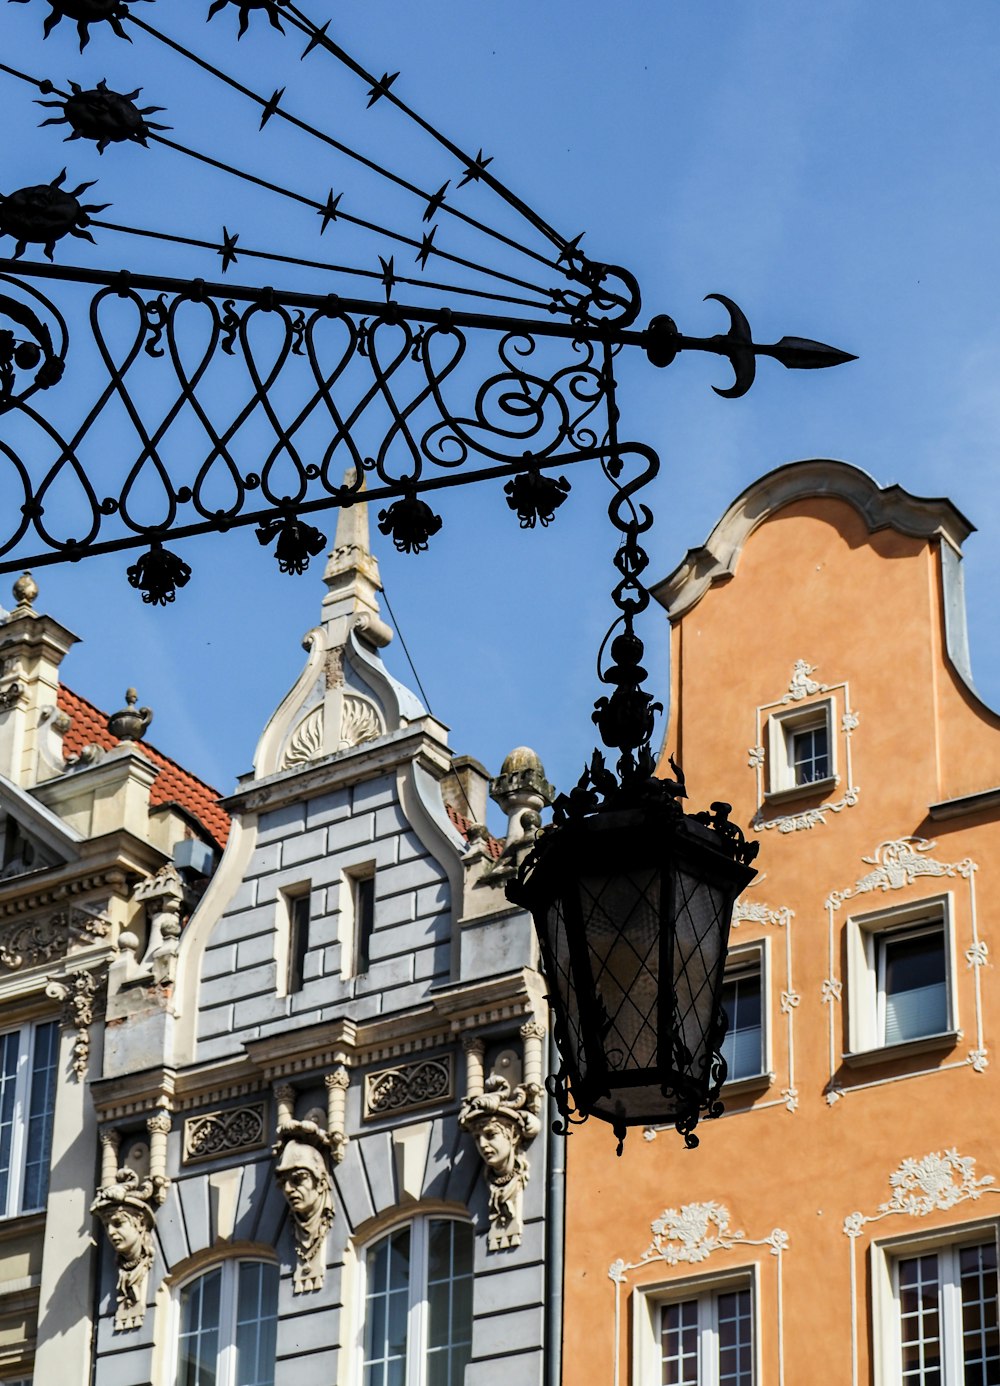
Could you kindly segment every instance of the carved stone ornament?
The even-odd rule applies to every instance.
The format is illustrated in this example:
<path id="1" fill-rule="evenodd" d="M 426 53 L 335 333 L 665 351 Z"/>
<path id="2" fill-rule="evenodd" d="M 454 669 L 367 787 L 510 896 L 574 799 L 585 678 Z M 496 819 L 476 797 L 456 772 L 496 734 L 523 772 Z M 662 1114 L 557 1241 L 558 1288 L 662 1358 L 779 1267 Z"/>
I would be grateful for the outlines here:
<path id="1" fill-rule="evenodd" d="M 540 1059 L 541 1028 L 530 1022 L 526 1026 L 525 1082 L 512 1087 L 505 1077 L 495 1074 L 482 1078 L 483 1041 L 474 1037 L 466 1041 L 468 1092 L 462 1103 L 459 1115 L 459 1126 L 472 1136 L 484 1165 L 484 1176 L 489 1192 L 489 1217 L 488 1252 L 519 1246 L 523 1227 L 523 1192 L 531 1173 L 526 1148 L 540 1131 L 541 1084 L 535 1080 L 534 1054 L 526 1051 L 538 1047 Z"/>
<path id="2" fill-rule="evenodd" d="M 91 1207 L 91 1212 L 100 1218 L 117 1259 L 117 1305 L 115 1317 L 115 1331 L 127 1331 L 141 1326 L 145 1315 L 148 1277 L 154 1258 L 153 1232 L 156 1208 L 163 1200 L 165 1189 L 162 1183 L 152 1178 L 142 1179 L 132 1170 L 124 1168 L 117 1172 L 113 1181 L 100 1190 Z"/>
<path id="3" fill-rule="evenodd" d="M 286 1135 L 274 1149 L 278 1157 L 275 1167 L 275 1177 L 289 1207 L 294 1235 L 297 1262 L 293 1278 L 293 1291 L 298 1294 L 319 1290 L 324 1283 L 327 1235 L 334 1219 L 331 1178 L 324 1144 L 317 1137 L 304 1133 Z"/>
<path id="4" fill-rule="evenodd" d="M 385 728 L 377 707 L 369 700 L 353 694 L 345 694 L 343 698 L 340 731 L 340 749 L 352 748 L 384 735 Z"/>
<path id="5" fill-rule="evenodd" d="M 85 907 L 75 906 L 54 913 L 46 917 L 14 922 L 0 927 L 0 968 L 14 971 L 66 956 L 72 943 L 79 941 L 88 942 L 106 937 L 110 927 L 104 904 Z"/>
<path id="6" fill-rule="evenodd" d="M 49 978 L 46 987 L 46 995 L 62 1003 L 62 1028 L 76 1030 L 71 1067 L 78 1080 L 84 1077 L 88 1068 L 90 1049 L 90 1027 L 94 1019 L 95 1004 L 104 979 L 98 978 L 92 970 L 74 972 L 62 978 Z"/>
<path id="7" fill-rule="evenodd" d="M 451 1054 L 436 1058 L 426 1059 L 368 1073 L 365 1080 L 365 1117 L 372 1118 L 449 1100 L 453 1095 Z"/>
<path id="8" fill-rule="evenodd" d="M 295 1118 L 296 1089 L 286 1083 L 276 1085 L 274 1093 L 277 1110 L 277 1131 L 275 1176 L 290 1210 L 295 1241 L 297 1263 L 293 1278 L 293 1291 L 297 1294 L 318 1290 L 323 1286 L 326 1261 L 326 1240 L 334 1215 L 329 1159 L 336 1165 L 342 1161 L 347 1140 L 345 1128 L 346 1096 L 350 1078 L 347 1068 L 340 1065 L 323 1079 L 327 1090 L 326 1128 L 322 1111 L 311 1111 L 303 1121 Z"/>
<path id="9" fill-rule="evenodd" d="M 183 1158 L 186 1163 L 260 1148 L 266 1144 L 265 1117 L 265 1104 L 259 1103 L 202 1114 L 186 1119 L 184 1125 Z"/>
<path id="10" fill-rule="evenodd" d="M 320 704 L 307 713 L 294 731 L 282 760 L 282 769 L 306 763 L 323 755 L 325 708 Z"/>

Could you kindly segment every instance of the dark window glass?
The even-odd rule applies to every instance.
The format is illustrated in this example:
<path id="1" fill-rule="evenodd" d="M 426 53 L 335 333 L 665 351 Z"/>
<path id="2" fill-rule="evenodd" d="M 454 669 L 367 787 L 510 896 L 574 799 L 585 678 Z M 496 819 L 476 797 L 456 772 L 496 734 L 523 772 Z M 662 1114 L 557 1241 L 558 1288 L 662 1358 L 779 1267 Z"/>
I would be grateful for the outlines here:
<path id="1" fill-rule="evenodd" d="M 355 879 L 353 884 L 356 937 L 356 971 L 359 975 L 367 973 L 370 963 L 370 948 L 375 922 L 375 879 L 374 874 Z"/>
<path id="2" fill-rule="evenodd" d="M 830 773 L 829 746 L 828 730 L 825 724 L 815 727 L 792 732 L 792 752 L 791 759 L 795 785 L 804 785 L 827 778 Z"/>
<path id="3" fill-rule="evenodd" d="M 302 990 L 304 978 L 305 959 L 308 952 L 311 910 L 311 895 L 307 892 L 290 898 L 288 902 L 290 935 L 289 940 L 289 949 L 288 992 L 293 993 Z"/>

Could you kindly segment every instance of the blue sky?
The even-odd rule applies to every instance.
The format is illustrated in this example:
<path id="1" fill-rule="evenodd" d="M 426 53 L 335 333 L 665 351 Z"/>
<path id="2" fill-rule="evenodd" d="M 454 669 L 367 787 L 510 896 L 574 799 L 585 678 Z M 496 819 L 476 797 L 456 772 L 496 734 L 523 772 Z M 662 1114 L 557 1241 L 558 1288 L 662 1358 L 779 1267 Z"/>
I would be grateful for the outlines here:
<path id="1" fill-rule="evenodd" d="M 660 451 L 650 575 L 664 576 L 756 475 L 795 458 L 836 456 L 921 495 L 948 495 L 980 529 L 965 546 L 973 665 L 981 693 L 1000 706 L 1000 666 L 992 596 L 1000 582 L 1000 514 L 995 461 L 1000 425 L 998 285 L 1000 14 L 993 0 L 955 4 L 719 0 L 716 4 L 544 0 L 309 3 L 304 7 L 373 70 L 401 71 L 397 90 L 472 153 L 483 147 L 500 176 L 562 232 L 585 231 L 589 255 L 628 266 L 643 286 L 643 316 L 669 311 L 684 332 L 708 335 L 725 327 L 723 311 L 702 296 L 725 292 L 743 307 L 759 340 L 808 335 L 857 353 L 860 361 L 830 372 L 790 373 L 766 362 L 744 400 L 720 400 L 709 387 L 729 383 L 725 363 L 694 355 L 661 372 L 636 351 L 618 366 L 623 433 Z M 448 492 L 440 506 L 446 525 L 423 556 L 398 555 L 375 535 L 388 595 L 436 715 L 452 727 L 454 750 L 475 755 L 493 772 L 514 744 L 533 744 L 557 784 L 568 788 L 591 749 L 596 649 L 611 618 L 612 539 L 601 476 L 573 468 L 573 492 L 549 530 L 519 531 L 497 484 Z M 125 582 L 121 556 L 39 571 L 40 604 L 83 638 L 64 666 L 70 685 L 111 710 L 131 683 L 156 711 L 152 740 L 225 791 L 249 765 L 259 729 L 301 668 L 300 636 L 317 620 L 322 590 L 317 564 L 301 579 L 281 575 L 250 533 L 183 545 L 196 574 L 170 610 L 146 609 Z M 321 196 L 334 185 L 377 219 L 400 220 L 401 205 L 312 145 L 271 129 L 258 137 L 256 119 L 139 35 L 130 47 L 98 25 L 84 56 L 66 20 L 42 43 L 46 0 L 0 8 L 1 57 L 39 76 L 144 88 L 143 100 L 167 106 L 174 137 Z M 61 145 L 59 130 L 37 130 L 30 89 L 3 77 L 4 130 L 0 191 L 50 179 L 66 162 L 72 182 L 100 176 L 92 195 L 123 222 L 215 236 L 224 221 L 253 243 L 269 241 L 375 262 L 381 243 L 333 226 L 320 247 L 313 216 L 204 174 L 167 150 Z M 204 25 L 207 1 L 158 2 L 133 9 L 267 93 L 285 83 L 317 121 L 429 180 L 443 167 L 440 153 L 336 74 L 319 54 L 300 66 L 301 39 L 274 34 L 258 17 L 237 45 L 235 11 Z M 56 255 L 64 262 L 215 276 L 212 260 L 102 233 L 96 247 L 64 241 Z M 666 621 L 653 612 L 644 621 L 653 686 L 667 691 Z M 312 288 L 325 277 L 240 265 L 241 277 Z M 411 681 L 397 641 L 389 653 L 396 674 Z"/>

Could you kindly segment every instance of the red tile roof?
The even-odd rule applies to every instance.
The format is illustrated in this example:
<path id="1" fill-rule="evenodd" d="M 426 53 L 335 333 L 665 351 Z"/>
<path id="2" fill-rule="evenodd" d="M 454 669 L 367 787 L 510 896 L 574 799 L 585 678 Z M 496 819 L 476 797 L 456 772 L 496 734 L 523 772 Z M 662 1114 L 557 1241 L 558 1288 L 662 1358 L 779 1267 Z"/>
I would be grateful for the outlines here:
<path id="1" fill-rule="evenodd" d="M 150 789 L 150 803 L 152 807 L 173 803 L 177 804 L 198 822 L 220 847 L 225 846 L 230 826 L 230 817 L 220 805 L 218 791 L 185 770 L 146 741 L 136 743 L 138 750 L 161 770 Z M 61 683 L 58 688 L 57 703 L 59 709 L 71 717 L 71 724 L 63 739 L 63 751 L 66 759 L 74 759 L 88 743 L 109 750 L 118 744 L 118 739 L 108 731 L 106 714 Z"/>
<path id="2" fill-rule="evenodd" d="M 472 825 L 472 820 L 459 813 L 449 802 L 445 806 L 450 820 L 459 833 L 468 841 L 469 831 Z M 503 848 L 503 843 L 488 833 L 486 839 L 486 845 L 491 857 L 495 860 L 500 858 Z"/>

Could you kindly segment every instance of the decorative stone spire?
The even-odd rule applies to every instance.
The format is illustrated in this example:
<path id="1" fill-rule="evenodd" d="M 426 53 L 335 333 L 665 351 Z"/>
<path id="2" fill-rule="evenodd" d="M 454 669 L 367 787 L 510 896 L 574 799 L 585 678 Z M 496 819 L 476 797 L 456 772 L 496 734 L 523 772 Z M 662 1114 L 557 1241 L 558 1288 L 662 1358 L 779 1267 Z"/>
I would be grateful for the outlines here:
<path id="1" fill-rule="evenodd" d="M 391 629 L 380 619 L 377 595 L 381 588 L 378 562 L 371 553 L 367 502 L 361 498 L 352 505 L 340 507 L 334 543 L 323 576 L 329 592 L 323 602 L 323 620 L 328 629 L 331 647 L 343 646 L 351 627 L 370 645 L 379 648 L 388 644 L 392 637 Z M 344 486 L 349 489 L 355 484 L 355 470 L 350 468 L 345 475 Z"/>

